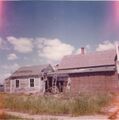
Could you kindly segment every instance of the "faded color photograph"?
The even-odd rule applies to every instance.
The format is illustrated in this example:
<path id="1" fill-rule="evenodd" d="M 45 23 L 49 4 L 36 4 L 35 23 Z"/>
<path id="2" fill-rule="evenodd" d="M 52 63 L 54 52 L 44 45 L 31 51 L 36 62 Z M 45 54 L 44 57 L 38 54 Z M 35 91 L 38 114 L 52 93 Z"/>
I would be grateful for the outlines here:
<path id="1" fill-rule="evenodd" d="M 119 1 L 52 1 L 20 0 L 12 1 L 0 0 L 0 120 L 24 119 L 33 120 L 119 120 Z"/>

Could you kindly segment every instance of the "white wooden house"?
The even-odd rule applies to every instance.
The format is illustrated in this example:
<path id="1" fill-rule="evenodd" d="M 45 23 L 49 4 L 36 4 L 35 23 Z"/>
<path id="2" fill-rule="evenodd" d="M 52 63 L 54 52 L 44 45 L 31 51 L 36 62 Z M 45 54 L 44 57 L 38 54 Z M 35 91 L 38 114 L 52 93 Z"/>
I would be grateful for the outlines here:
<path id="1" fill-rule="evenodd" d="M 47 73 L 53 72 L 54 71 L 51 65 L 47 64 L 49 65 L 44 65 L 30 66 L 22 67 L 15 71 L 10 77 L 5 80 L 5 92 L 16 93 L 43 93 L 45 92 L 45 84 L 47 77 L 46 78 Z"/>

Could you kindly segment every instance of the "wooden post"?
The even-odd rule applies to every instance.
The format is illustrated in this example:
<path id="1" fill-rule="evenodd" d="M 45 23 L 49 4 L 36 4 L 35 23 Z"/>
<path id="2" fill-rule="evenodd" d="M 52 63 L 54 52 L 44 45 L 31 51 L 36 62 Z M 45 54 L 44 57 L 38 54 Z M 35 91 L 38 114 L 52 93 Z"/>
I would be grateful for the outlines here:
<path id="1" fill-rule="evenodd" d="M 57 91 L 57 76 L 56 74 L 55 85 L 55 94 Z"/>
<path id="2" fill-rule="evenodd" d="M 116 44 L 116 51 L 117 59 L 116 64 L 117 72 L 119 75 L 119 46 L 117 42 Z"/>

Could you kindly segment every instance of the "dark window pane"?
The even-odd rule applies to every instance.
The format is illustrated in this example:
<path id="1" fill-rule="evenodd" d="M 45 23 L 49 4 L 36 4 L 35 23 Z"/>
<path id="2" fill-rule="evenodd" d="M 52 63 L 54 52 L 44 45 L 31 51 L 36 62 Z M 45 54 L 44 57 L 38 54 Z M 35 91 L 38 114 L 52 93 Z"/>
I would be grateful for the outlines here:
<path id="1" fill-rule="evenodd" d="M 34 79 L 30 79 L 30 87 L 34 87 Z"/>
<path id="2" fill-rule="evenodd" d="M 16 80 L 16 88 L 20 87 L 19 86 L 19 80 Z"/>

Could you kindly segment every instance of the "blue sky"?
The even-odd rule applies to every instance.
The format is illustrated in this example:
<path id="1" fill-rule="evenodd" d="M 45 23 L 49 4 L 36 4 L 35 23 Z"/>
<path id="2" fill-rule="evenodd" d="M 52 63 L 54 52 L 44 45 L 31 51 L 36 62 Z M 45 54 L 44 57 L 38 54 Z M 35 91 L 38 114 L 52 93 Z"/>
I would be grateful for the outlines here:
<path id="1" fill-rule="evenodd" d="M 0 65 L 2 69 L 0 71 L 0 79 L 2 82 L 4 78 L 9 75 L 20 66 L 29 65 L 34 65 L 41 64 L 50 63 L 54 64 L 59 62 L 64 55 L 67 55 L 80 53 L 80 47 L 85 47 L 87 52 L 90 51 L 111 49 L 115 47 L 114 46 L 115 41 L 118 41 L 119 37 L 118 33 L 119 29 L 119 24 L 115 21 L 119 18 L 118 14 L 114 14 L 119 11 L 119 2 L 106 2 L 102 1 L 84 2 L 78 1 L 72 2 L 74 1 L 67 2 L 61 1 L 63 2 L 34 1 L 36 2 L 30 1 L 18 1 L 11 2 L 6 2 L 2 2 L 2 8 L 0 8 L 2 12 L 0 15 L 0 21 L 2 25 L 0 27 Z M 116 4 L 116 7 L 113 6 Z"/>
<path id="2" fill-rule="evenodd" d="M 6 2 L 4 6 L 5 6 L 5 23 L 4 28 L 2 33 L 1 31 L 1 36 L 9 36 L 13 35 L 17 37 L 22 37 L 20 36 L 29 37 L 38 37 L 59 38 L 72 44 L 76 45 L 74 41 L 84 45 L 86 44 L 86 42 L 94 43 L 100 42 L 101 34 L 103 25 L 105 21 L 106 12 L 106 8 L 107 6 L 106 2 Z"/>

